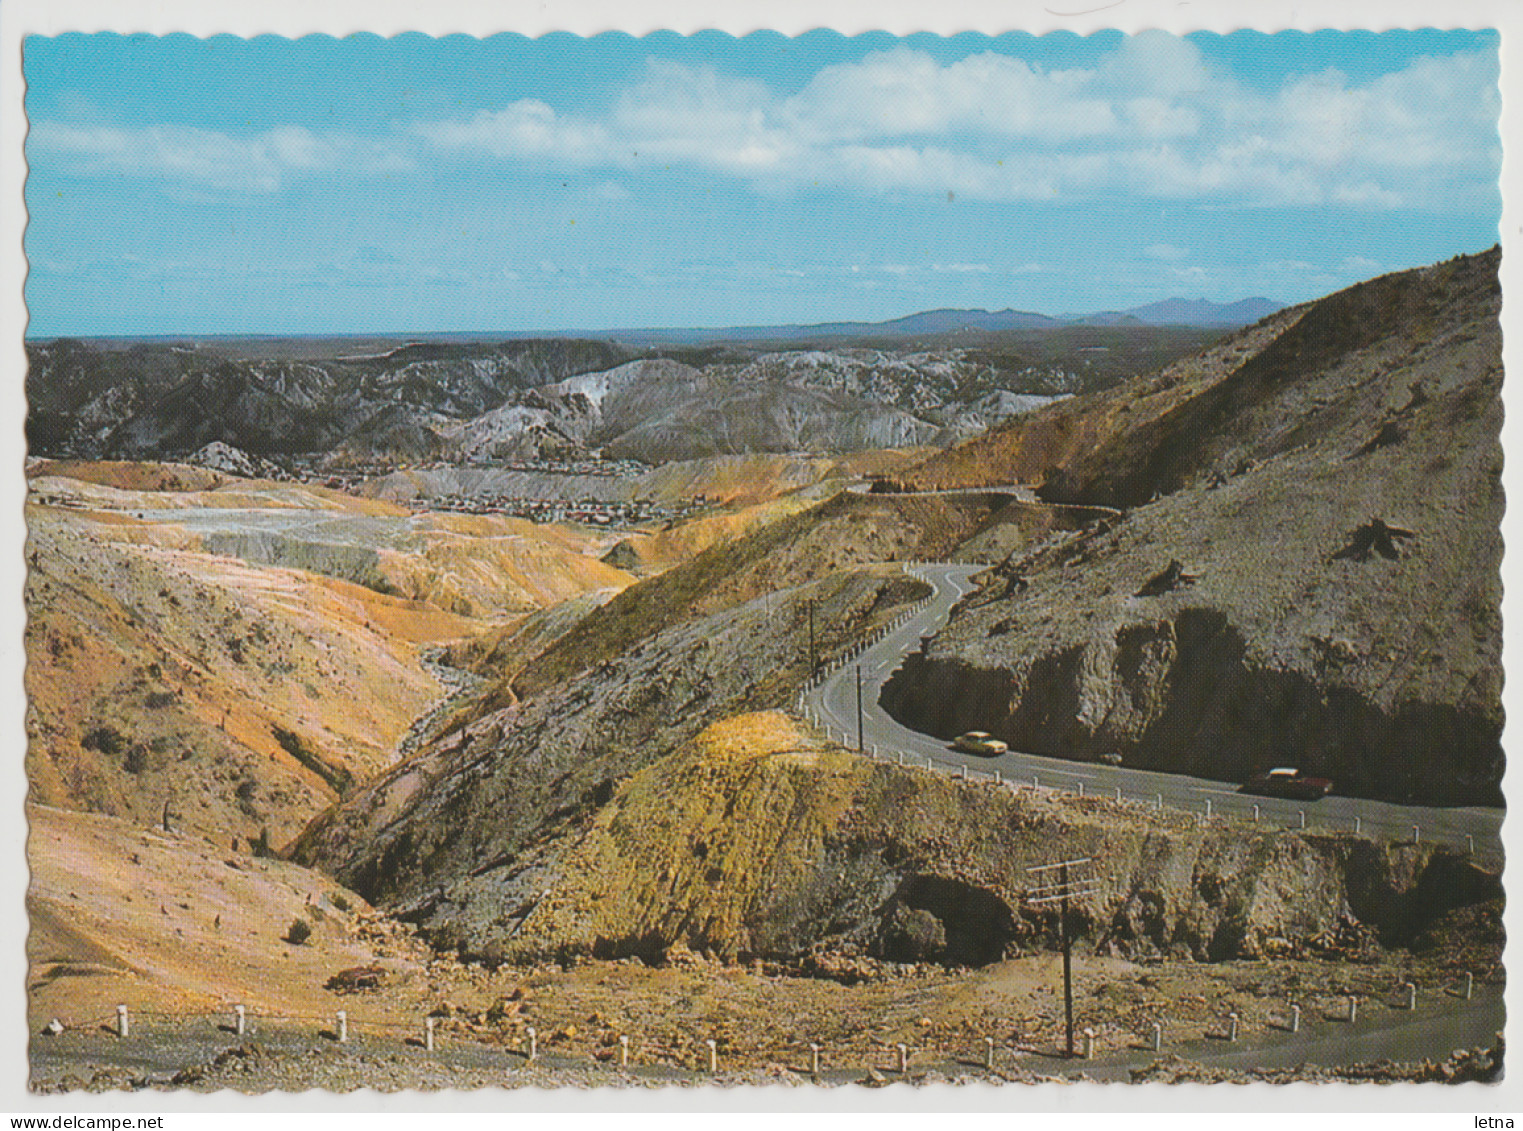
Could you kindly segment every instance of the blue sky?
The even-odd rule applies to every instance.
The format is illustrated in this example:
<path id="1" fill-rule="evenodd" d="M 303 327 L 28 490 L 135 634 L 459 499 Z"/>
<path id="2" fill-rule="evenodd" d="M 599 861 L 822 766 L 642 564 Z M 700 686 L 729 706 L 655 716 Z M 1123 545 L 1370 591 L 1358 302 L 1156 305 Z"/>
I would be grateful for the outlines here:
<path id="1" fill-rule="evenodd" d="M 1496 34 L 1432 32 L 1003 37 L 667 36 L 256 39 L 80 35 L 25 40 L 29 335 L 470 332 L 884 319 L 941 306 L 1069 312 L 1122 308 L 1170 297 L 1307 299 L 1373 275 L 1490 247 L 1500 218 Z"/>

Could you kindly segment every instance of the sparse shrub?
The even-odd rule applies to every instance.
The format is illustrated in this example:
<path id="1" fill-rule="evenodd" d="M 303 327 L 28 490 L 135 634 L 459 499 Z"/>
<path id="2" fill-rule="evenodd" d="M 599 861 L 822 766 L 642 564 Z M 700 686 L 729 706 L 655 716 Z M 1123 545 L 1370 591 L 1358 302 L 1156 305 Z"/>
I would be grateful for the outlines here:
<path id="1" fill-rule="evenodd" d="M 269 840 L 269 832 L 267 827 L 262 827 L 258 838 L 251 840 L 250 845 L 251 854 L 257 857 L 267 857 L 271 856 Z"/>
<path id="2" fill-rule="evenodd" d="M 242 801 L 252 801 L 257 790 L 257 785 L 252 779 L 245 779 L 235 788 L 235 795 Z"/>
<path id="3" fill-rule="evenodd" d="M 272 734 L 283 749 L 304 766 L 318 775 L 341 797 L 347 794 L 354 784 L 352 775 L 346 767 L 330 765 L 317 754 L 308 748 L 301 736 L 275 724 L 272 728 Z"/>
<path id="4" fill-rule="evenodd" d="M 301 945 L 311 936 L 311 927 L 303 918 L 294 919 L 285 936 L 285 941 L 294 945 Z"/>
<path id="5" fill-rule="evenodd" d="M 110 726 L 102 726 L 89 731 L 81 741 L 85 748 L 97 751 L 108 756 L 116 756 L 122 753 L 126 747 L 126 738 L 119 732 Z"/>
<path id="6" fill-rule="evenodd" d="M 351 904 L 342 893 L 335 892 L 330 897 L 330 902 L 339 912 L 347 912 L 351 910 Z"/>
<path id="7" fill-rule="evenodd" d="M 141 773 L 148 768 L 148 748 L 142 744 L 135 744 L 128 749 L 124 765 L 126 772 L 136 775 Z"/>
<path id="8" fill-rule="evenodd" d="M 176 697 L 174 693 L 167 691 L 158 691 L 149 693 L 146 699 L 146 706 L 151 709 L 161 709 L 168 706 L 174 702 Z"/>

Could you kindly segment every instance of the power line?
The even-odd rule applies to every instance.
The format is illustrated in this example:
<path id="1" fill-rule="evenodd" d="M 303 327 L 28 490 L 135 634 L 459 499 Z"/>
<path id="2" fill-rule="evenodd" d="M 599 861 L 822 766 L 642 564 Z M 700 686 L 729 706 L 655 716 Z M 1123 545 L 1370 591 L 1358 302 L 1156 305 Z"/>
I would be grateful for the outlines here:
<path id="1" fill-rule="evenodd" d="M 1023 900 L 1028 907 L 1040 907 L 1058 903 L 1062 946 L 1066 1043 L 1066 1056 L 1071 1059 L 1075 1056 L 1072 972 L 1072 935 L 1069 922 L 1070 901 L 1098 893 L 1101 879 L 1092 873 L 1094 858 L 1082 857 L 1027 868 L 1028 874 L 1036 876 L 1041 883 L 1025 892 Z"/>

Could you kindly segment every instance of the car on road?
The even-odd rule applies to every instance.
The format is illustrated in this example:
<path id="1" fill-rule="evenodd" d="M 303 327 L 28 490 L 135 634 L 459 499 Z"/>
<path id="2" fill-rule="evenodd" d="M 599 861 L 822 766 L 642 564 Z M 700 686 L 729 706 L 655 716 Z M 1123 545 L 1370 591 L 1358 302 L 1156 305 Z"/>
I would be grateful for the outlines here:
<path id="1" fill-rule="evenodd" d="M 1118 766 L 1122 764 L 1122 755 L 1118 752 L 1107 752 L 1099 755 L 1097 759 L 1102 764 L 1113 766 Z"/>
<path id="2" fill-rule="evenodd" d="M 1298 769 L 1281 767 L 1268 770 L 1251 778 L 1240 787 L 1240 792 L 1264 796 L 1298 800 L 1317 800 L 1327 795 L 1333 788 L 1333 782 L 1325 778 L 1302 775 Z"/>
<path id="3" fill-rule="evenodd" d="M 1006 753 L 1009 749 L 1006 743 L 993 737 L 986 732 L 975 731 L 966 733 L 955 739 L 953 746 L 962 751 L 983 756 L 995 756 Z"/>

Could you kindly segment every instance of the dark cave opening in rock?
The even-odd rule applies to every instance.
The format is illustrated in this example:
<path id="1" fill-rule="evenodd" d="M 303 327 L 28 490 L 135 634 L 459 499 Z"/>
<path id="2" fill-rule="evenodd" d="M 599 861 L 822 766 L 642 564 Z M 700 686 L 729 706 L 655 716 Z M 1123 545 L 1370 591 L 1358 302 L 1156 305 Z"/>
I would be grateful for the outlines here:
<path id="1" fill-rule="evenodd" d="M 933 960 L 949 966 L 982 966 L 1000 960 L 1015 931 L 1015 916 L 1002 898 L 984 889 L 946 877 L 921 875 L 908 879 L 893 900 L 884 935 L 885 958 L 913 961 Z"/>

